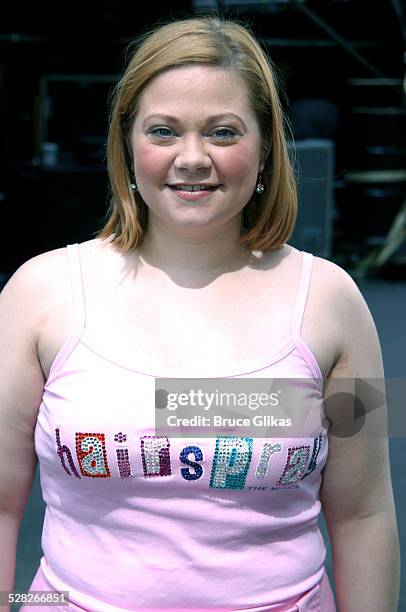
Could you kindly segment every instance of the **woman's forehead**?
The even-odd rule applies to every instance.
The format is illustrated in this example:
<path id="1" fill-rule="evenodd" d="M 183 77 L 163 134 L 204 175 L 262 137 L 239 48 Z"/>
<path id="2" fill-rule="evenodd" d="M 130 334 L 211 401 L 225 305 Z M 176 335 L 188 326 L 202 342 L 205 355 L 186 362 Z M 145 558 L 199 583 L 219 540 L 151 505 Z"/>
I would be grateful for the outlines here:
<path id="1" fill-rule="evenodd" d="M 177 115 L 187 109 L 191 109 L 202 114 L 218 115 L 226 113 L 234 113 L 238 115 L 253 115 L 247 88 L 242 77 L 237 71 L 214 66 L 199 65 L 177 67 L 169 69 L 157 76 L 146 86 L 139 99 L 138 108 L 138 113 L 144 120 L 147 115 L 156 114 Z"/>

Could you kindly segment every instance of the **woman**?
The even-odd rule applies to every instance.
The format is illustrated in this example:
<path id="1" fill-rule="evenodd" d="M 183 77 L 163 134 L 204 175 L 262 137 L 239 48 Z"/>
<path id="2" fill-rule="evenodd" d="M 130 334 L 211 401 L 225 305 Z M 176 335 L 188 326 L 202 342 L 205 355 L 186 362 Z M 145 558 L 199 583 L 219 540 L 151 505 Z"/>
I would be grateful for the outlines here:
<path id="1" fill-rule="evenodd" d="M 12 589 L 18 526 L 28 497 L 38 455 L 43 495 L 47 506 L 42 542 L 44 555 L 30 590 L 69 591 L 72 610 L 313 610 L 334 611 L 336 607 L 324 565 L 325 549 L 316 521 L 322 508 L 332 541 L 338 608 L 343 611 L 396 611 L 399 576 L 398 542 L 386 440 L 358 435 L 333 436 L 320 416 L 337 379 L 383 378 L 381 350 L 370 312 L 352 279 L 337 265 L 287 245 L 296 217 L 296 190 L 285 142 L 283 120 L 271 64 L 247 28 L 235 22 L 206 17 L 169 23 L 142 37 L 116 90 L 108 141 L 108 162 L 113 199 L 107 223 L 95 240 L 46 253 L 25 263 L 7 284 L 2 296 L 2 380 L 1 475 L 2 589 Z M 267 439 L 244 435 L 180 438 L 154 435 L 154 377 L 250 379 L 287 379 L 300 397 L 299 412 L 307 424 L 298 436 Z"/>

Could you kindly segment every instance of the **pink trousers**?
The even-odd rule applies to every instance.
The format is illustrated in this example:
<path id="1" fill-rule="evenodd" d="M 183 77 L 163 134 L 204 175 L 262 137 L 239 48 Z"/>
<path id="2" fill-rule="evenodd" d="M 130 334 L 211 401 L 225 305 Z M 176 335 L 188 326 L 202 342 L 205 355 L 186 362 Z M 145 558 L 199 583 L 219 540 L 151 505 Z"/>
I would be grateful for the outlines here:
<path id="1" fill-rule="evenodd" d="M 327 573 L 324 571 L 323 577 L 317 585 L 302 595 L 296 601 L 283 604 L 270 604 L 272 605 L 243 609 L 247 612 L 336 612 L 336 607 L 333 594 Z M 71 602 L 66 606 L 35 606 L 35 610 L 42 612 L 95 612 L 81 607 Z M 41 565 L 38 569 L 29 590 L 32 591 L 46 591 L 55 592 L 55 590 L 46 579 L 42 571 Z M 201 610 L 194 609 L 194 612 L 227 612 L 232 612 L 230 610 L 201 608 Z M 20 612 L 32 612 L 33 606 L 23 606 L 20 608 Z M 145 612 L 171 612 L 169 608 L 159 610 L 145 609 Z M 186 609 L 182 611 L 178 610 L 175 612 L 192 612 Z M 239 612 L 235 609 L 233 612 Z"/>

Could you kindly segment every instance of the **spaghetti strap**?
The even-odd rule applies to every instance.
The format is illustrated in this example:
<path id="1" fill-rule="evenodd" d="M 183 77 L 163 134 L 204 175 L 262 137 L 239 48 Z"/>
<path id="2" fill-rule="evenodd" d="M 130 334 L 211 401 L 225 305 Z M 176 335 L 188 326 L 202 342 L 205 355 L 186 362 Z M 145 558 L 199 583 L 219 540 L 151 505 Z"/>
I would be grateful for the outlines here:
<path id="1" fill-rule="evenodd" d="M 85 310 L 85 303 L 83 286 L 80 263 L 79 243 L 67 245 L 67 250 L 72 294 L 74 313 L 75 328 L 84 329 L 86 321 Z"/>
<path id="2" fill-rule="evenodd" d="M 302 256 L 301 271 L 298 291 L 291 321 L 291 336 L 300 337 L 303 318 L 310 285 L 311 274 L 313 262 L 313 255 L 302 250 Z"/>
<path id="3" fill-rule="evenodd" d="M 69 356 L 81 338 L 86 322 L 85 303 L 80 261 L 79 244 L 76 243 L 71 245 L 67 245 L 67 251 L 73 309 L 74 315 L 74 329 L 70 336 L 67 338 L 57 354 L 51 366 L 46 384 L 47 386 L 62 367 Z"/>

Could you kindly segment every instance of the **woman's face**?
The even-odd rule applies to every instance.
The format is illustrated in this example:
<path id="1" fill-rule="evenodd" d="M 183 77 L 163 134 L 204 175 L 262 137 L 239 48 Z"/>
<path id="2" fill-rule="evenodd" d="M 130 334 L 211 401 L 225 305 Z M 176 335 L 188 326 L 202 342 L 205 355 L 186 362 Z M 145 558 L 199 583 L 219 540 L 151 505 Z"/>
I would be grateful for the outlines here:
<path id="1" fill-rule="evenodd" d="M 132 145 L 135 177 L 140 194 L 149 208 L 150 217 L 174 228 L 217 227 L 235 218 L 239 221 L 239 215 L 252 196 L 255 189 L 258 173 L 262 171 L 260 131 L 249 101 L 246 87 L 240 75 L 234 71 L 199 65 L 171 69 L 155 78 L 145 89 L 140 98 L 138 112 L 132 129 Z M 196 190 L 198 185 L 210 186 L 209 190 Z"/>

